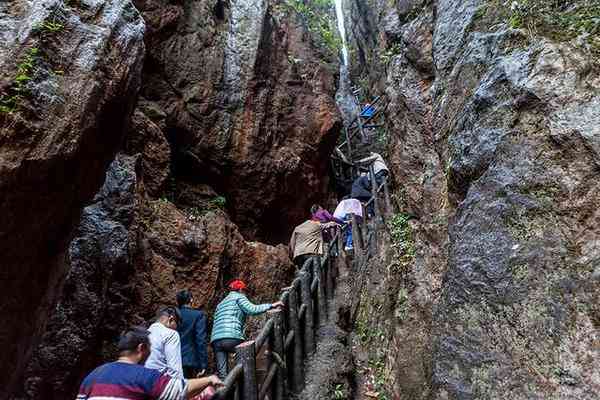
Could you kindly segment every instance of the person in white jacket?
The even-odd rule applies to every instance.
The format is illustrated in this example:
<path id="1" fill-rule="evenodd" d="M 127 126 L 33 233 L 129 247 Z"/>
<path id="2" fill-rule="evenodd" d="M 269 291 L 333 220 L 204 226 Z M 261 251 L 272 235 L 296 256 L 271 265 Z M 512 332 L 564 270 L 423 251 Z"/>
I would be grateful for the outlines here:
<path id="1" fill-rule="evenodd" d="M 151 346 L 151 350 L 150 355 L 145 363 L 146 367 L 160 371 L 162 373 L 178 379 L 184 379 L 181 354 L 180 336 L 176 329 L 178 324 L 181 320 L 181 316 L 179 310 L 174 307 L 166 307 L 159 310 L 156 321 L 147 329 L 150 333 L 149 337 Z"/>

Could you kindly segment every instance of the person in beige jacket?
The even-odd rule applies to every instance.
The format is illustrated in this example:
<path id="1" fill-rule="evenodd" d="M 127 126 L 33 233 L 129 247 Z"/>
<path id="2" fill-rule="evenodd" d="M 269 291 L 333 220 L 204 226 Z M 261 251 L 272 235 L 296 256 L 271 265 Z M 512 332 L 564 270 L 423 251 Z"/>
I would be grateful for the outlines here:
<path id="1" fill-rule="evenodd" d="M 324 241 L 322 231 L 325 229 L 338 225 L 334 222 L 326 223 L 322 223 L 317 220 L 310 219 L 296 227 L 292 234 L 289 244 L 290 254 L 295 264 L 299 268 L 301 268 L 308 258 L 321 256 L 324 251 Z"/>

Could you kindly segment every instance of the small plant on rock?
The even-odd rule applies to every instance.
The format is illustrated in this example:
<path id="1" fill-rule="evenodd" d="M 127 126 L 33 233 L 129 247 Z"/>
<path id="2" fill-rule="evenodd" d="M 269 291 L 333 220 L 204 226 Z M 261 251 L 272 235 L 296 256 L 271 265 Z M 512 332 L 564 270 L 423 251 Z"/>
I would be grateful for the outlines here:
<path id="1" fill-rule="evenodd" d="M 222 196 L 217 196 L 210 201 L 210 208 L 213 209 L 224 209 L 226 204 L 226 198 Z"/>
<path id="2" fill-rule="evenodd" d="M 0 113 L 6 114 L 11 113 L 17 110 L 21 99 L 29 93 L 28 85 L 33 79 L 36 65 L 39 55 L 39 48 L 33 47 L 28 50 L 22 60 L 17 65 L 17 73 L 8 90 L 8 93 L 0 97 Z"/>
<path id="3" fill-rule="evenodd" d="M 62 23 L 54 21 L 45 21 L 43 22 L 38 24 L 34 26 L 33 30 L 37 33 L 44 35 L 51 34 L 62 31 L 64 29 L 64 25 Z"/>
<path id="4" fill-rule="evenodd" d="M 400 44 L 395 43 L 397 44 L 394 44 L 383 52 L 380 57 L 381 62 L 385 65 L 389 64 L 390 61 L 396 56 L 402 53 L 402 49 L 400 45 Z"/>

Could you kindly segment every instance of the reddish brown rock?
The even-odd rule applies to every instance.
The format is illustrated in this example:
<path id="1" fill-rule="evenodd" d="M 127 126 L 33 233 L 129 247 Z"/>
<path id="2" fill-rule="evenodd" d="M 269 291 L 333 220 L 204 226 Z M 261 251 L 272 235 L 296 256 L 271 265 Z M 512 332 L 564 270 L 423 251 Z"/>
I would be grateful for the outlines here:
<path id="1" fill-rule="evenodd" d="M 209 211 L 200 217 L 195 212 L 185 212 L 178 209 L 170 202 L 163 200 L 157 200 L 147 203 L 151 212 L 150 220 L 143 222 L 147 242 L 135 261 L 136 267 L 145 271 L 137 276 L 141 285 L 139 298 L 150 318 L 158 304 L 175 303 L 174 294 L 178 289 L 188 288 L 192 290 L 200 306 L 211 312 L 221 299 L 227 282 L 233 278 L 238 277 L 247 281 L 259 300 L 272 300 L 275 293 L 290 280 L 293 270 L 286 248 L 282 245 L 275 247 L 255 242 L 246 242 L 237 228 L 222 211 Z"/>
<path id="2" fill-rule="evenodd" d="M 293 225 L 304 219 L 311 202 L 321 201 L 326 197 L 328 160 L 339 126 L 339 118 L 334 99 L 337 68 L 310 43 L 304 27 L 296 22 L 296 15 L 281 1 L 262 2 L 233 1 L 226 5 L 219 1 L 193 2 L 184 6 L 166 1 L 136 1 L 149 25 L 149 34 L 146 40 L 149 48 L 144 77 L 146 83 L 142 93 L 143 98 L 153 102 L 165 115 L 165 133 L 173 147 L 176 173 L 210 185 L 227 199 L 228 209 L 246 236 L 276 243 L 286 241 Z"/>

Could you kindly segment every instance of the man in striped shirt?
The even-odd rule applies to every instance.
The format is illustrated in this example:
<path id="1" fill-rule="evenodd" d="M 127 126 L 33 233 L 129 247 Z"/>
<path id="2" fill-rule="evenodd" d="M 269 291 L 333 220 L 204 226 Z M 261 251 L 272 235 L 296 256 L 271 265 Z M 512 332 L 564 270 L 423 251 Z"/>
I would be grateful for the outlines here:
<path id="1" fill-rule="evenodd" d="M 97 368 L 88 375 L 81 384 L 77 400 L 181 400 L 189 398 L 199 393 L 210 384 L 214 386 L 223 384 L 216 375 L 204 378 L 186 380 L 173 378 L 158 371 L 141 366 L 148 357 L 150 353 L 149 331 L 140 327 L 134 327 L 125 333 L 121 338 L 118 345 L 119 355 L 117 361 L 105 364 Z"/>

